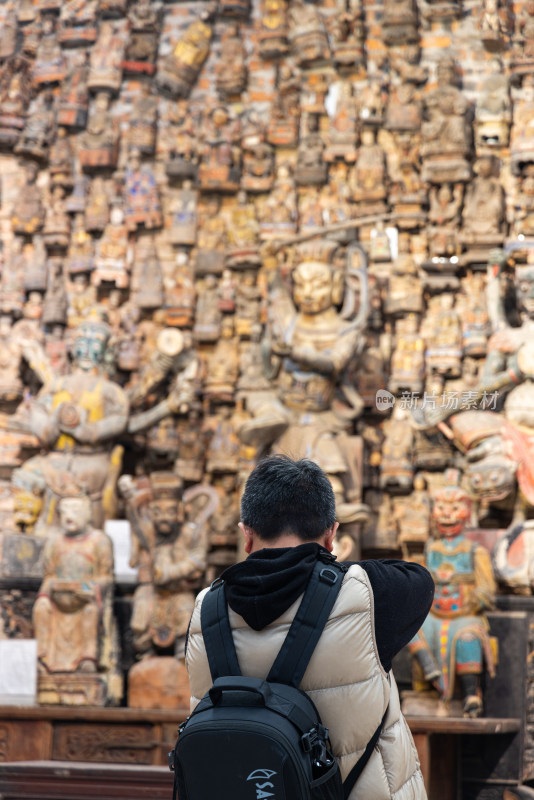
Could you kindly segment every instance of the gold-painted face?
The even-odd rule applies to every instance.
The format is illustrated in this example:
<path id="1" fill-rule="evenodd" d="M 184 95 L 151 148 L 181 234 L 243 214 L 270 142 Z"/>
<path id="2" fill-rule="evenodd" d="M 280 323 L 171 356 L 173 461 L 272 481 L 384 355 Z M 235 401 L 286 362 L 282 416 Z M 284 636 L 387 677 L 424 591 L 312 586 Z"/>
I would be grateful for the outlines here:
<path id="1" fill-rule="evenodd" d="M 317 314 L 330 308 L 333 304 L 333 279 L 329 265 L 319 262 L 304 262 L 297 266 L 293 272 L 293 296 L 295 304 L 301 312 L 308 314 Z"/>
<path id="2" fill-rule="evenodd" d="M 29 531 L 33 530 L 36 522 L 42 509 L 42 499 L 31 492 L 21 491 L 14 494 L 14 520 L 16 525 Z"/>

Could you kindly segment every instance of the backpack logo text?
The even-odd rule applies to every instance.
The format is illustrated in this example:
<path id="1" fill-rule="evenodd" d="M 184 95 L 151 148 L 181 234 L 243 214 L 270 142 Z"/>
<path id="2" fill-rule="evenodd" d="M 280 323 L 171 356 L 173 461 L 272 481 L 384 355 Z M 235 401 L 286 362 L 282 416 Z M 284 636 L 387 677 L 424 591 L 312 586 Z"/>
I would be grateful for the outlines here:
<path id="1" fill-rule="evenodd" d="M 270 789 L 274 790 L 274 784 L 269 779 L 278 773 L 269 769 L 256 769 L 247 776 L 247 781 L 255 781 L 256 795 L 256 800 L 275 800 L 275 796 L 273 791 L 265 791 Z"/>

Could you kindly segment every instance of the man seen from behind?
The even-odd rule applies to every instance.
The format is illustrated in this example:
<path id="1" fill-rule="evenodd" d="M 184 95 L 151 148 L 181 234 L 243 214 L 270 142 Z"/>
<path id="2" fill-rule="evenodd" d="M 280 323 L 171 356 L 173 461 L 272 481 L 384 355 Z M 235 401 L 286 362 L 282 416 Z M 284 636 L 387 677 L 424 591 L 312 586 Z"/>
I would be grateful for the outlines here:
<path id="1" fill-rule="evenodd" d="M 350 795 L 350 800 L 425 800 L 426 794 L 415 745 L 400 708 L 398 691 L 391 669 L 392 659 L 420 628 L 430 608 L 435 587 L 429 572 L 419 564 L 390 559 L 344 563 L 347 568 L 341 589 L 299 687 L 314 701 L 324 725 L 329 729 L 333 752 L 344 780 L 365 749 L 383 717 L 384 721 L 378 742 Z M 295 461 L 285 456 L 271 456 L 260 461 L 247 480 L 241 504 L 241 527 L 248 559 L 225 570 L 224 577 L 231 626 L 241 672 L 248 677 L 265 678 L 283 642 L 317 560 L 332 553 L 337 528 L 334 493 L 327 477 L 320 467 L 307 459 Z M 200 608 L 205 591 L 197 599 L 189 630 L 186 658 L 192 696 L 192 710 L 213 684 L 202 636 Z"/>

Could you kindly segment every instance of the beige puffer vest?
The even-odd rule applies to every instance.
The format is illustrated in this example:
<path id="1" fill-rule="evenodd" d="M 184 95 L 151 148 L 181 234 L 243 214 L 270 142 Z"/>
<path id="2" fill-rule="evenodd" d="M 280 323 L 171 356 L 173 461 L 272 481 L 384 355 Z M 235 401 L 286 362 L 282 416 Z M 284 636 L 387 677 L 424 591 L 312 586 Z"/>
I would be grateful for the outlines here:
<path id="1" fill-rule="evenodd" d="M 382 668 L 377 651 L 374 629 L 373 593 L 365 570 L 354 564 L 346 574 L 340 591 L 322 635 L 310 661 L 301 685 L 315 703 L 324 725 L 329 728 L 333 751 L 338 760 L 344 779 L 365 749 L 387 708 L 387 714 L 378 744 L 350 796 L 350 800 L 425 800 L 426 794 L 417 754 L 411 733 L 401 713 L 398 692 L 393 675 Z M 261 631 L 253 631 L 238 614 L 229 609 L 229 616 L 240 666 L 245 676 L 265 678 L 281 646 L 300 603 L 300 597 L 282 616 Z M 200 610 L 203 591 L 197 599 L 191 621 L 186 659 L 192 695 L 191 704 L 192 710 L 213 683 L 211 677 L 201 631 Z"/>

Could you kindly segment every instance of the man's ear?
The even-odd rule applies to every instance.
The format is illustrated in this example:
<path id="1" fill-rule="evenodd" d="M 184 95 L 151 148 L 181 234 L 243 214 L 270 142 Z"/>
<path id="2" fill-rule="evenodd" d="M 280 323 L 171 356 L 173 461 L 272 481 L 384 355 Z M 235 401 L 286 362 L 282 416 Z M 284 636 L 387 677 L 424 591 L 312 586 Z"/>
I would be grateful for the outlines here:
<path id="1" fill-rule="evenodd" d="M 244 549 L 247 555 L 251 553 L 253 548 L 254 540 L 254 533 L 252 529 L 247 526 L 242 522 L 239 522 L 238 525 L 244 537 L 245 542 Z"/>
<path id="2" fill-rule="evenodd" d="M 339 526 L 339 522 L 335 522 L 332 527 L 328 529 L 325 533 L 325 545 L 324 543 L 325 548 L 331 552 L 333 552 L 335 538 L 337 530 Z"/>

